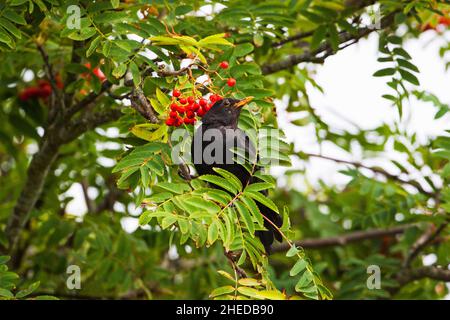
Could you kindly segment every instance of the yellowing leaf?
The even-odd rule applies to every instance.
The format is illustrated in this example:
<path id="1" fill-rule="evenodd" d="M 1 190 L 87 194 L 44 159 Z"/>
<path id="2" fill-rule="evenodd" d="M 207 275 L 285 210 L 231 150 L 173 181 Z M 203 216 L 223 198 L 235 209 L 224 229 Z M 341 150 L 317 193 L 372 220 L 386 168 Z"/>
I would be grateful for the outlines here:
<path id="1" fill-rule="evenodd" d="M 259 286 L 261 285 L 260 281 L 257 280 L 252 278 L 243 278 L 238 281 L 238 283 L 244 286 L 248 286 L 246 287 L 253 286 Z"/>
<path id="2" fill-rule="evenodd" d="M 167 126 L 165 125 L 155 125 L 159 128 L 153 131 L 149 131 L 148 124 L 141 124 L 139 125 L 135 125 L 131 130 L 132 133 L 139 138 L 140 138 L 147 141 L 156 141 L 156 140 L 164 142 L 167 140 Z"/>
<path id="3" fill-rule="evenodd" d="M 236 280 L 227 272 L 222 270 L 218 270 L 217 272 L 224 277 L 234 282 Z"/>
<path id="4" fill-rule="evenodd" d="M 230 286 L 222 286 L 224 287 L 220 287 L 213 290 L 209 296 L 211 298 L 226 294 L 230 293 L 235 291 L 234 287 Z"/>
<path id="5" fill-rule="evenodd" d="M 216 47 L 214 46 L 221 45 L 230 46 L 234 46 L 233 44 L 224 38 L 225 34 L 223 32 L 222 34 L 218 34 L 212 35 L 200 40 L 198 43 L 199 46 L 206 48 L 216 49 Z"/>
<path id="6" fill-rule="evenodd" d="M 260 298 L 271 300 L 285 300 L 286 298 L 286 296 L 282 293 L 276 290 L 267 290 L 263 291 L 259 291 L 258 294 Z"/>

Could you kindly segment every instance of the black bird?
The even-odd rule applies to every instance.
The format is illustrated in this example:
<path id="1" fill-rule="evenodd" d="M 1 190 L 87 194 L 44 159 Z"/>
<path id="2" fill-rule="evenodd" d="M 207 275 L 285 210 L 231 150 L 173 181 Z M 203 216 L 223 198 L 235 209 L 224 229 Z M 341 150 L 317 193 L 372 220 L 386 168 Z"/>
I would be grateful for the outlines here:
<path id="1" fill-rule="evenodd" d="M 261 180 L 251 175 L 236 159 L 236 149 L 241 151 L 245 150 L 246 156 L 240 159 L 249 159 L 256 154 L 254 146 L 245 132 L 238 128 L 238 122 L 242 107 L 252 100 L 252 96 L 241 100 L 226 98 L 216 102 L 211 108 L 203 117 L 202 124 L 195 132 L 191 149 L 192 161 L 199 175 L 209 174 L 218 175 L 212 168 L 221 168 L 235 175 L 241 182 L 244 187 L 248 184 L 261 182 Z M 267 253 L 270 253 L 270 247 L 275 238 L 281 243 L 282 237 L 278 230 L 270 223 L 264 219 L 264 225 L 267 231 L 257 231 L 256 234 L 260 239 L 265 248 Z M 257 203 L 260 213 L 273 222 L 277 227 L 281 227 L 282 221 L 280 215 L 264 205 Z M 211 157 L 207 156 L 211 153 Z"/>

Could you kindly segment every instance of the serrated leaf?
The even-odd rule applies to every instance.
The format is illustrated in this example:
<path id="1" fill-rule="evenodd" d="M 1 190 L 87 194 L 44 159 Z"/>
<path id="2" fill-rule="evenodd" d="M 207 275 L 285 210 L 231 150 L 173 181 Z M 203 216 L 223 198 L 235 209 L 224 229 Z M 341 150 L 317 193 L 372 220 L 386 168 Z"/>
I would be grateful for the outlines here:
<path id="1" fill-rule="evenodd" d="M 250 192 L 246 191 L 245 193 L 244 191 L 244 195 L 248 196 L 274 211 L 279 214 L 279 210 L 272 200 L 262 195 L 261 193 L 257 192 Z"/>
<path id="2" fill-rule="evenodd" d="M 294 276 L 301 272 L 302 271 L 307 267 L 307 263 L 306 260 L 302 259 L 299 259 L 296 263 L 292 268 L 290 271 L 290 276 Z"/>
<path id="3" fill-rule="evenodd" d="M 219 177 L 214 175 L 207 174 L 199 177 L 199 179 L 213 184 L 218 186 L 232 193 L 233 194 L 235 194 L 239 191 L 229 183 L 228 180 L 224 179 L 223 177 Z"/>
<path id="4" fill-rule="evenodd" d="M 87 51 L 86 52 L 86 57 L 88 57 L 92 55 L 95 51 L 100 43 L 102 38 L 100 37 L 102 36 L 98 36 L 93 40 L 92 40 L 90 45 Z"/>
<path id="5" fill-rule="evenodd" d="M 235 204 L 242 219 L 247 229 L 252 236 L 254 236 L 255 228 L 251 215 L 246 206 L 242 203 L 238 201 L 234 203 Z"/>
<path id="6" fill-rule="evenodd" d="M 209 244 L 213 244 L 218 238 L 218 230 L 217 221 L 213 221 L 213 223 L 209 226 L 208 231 L 208 242 Z"/>
<path id="7" fill-rule="evenodd" d="M 238 283 L 243 286 L 250 287 L 261 286 L 261 282 L 258 280 L 251 278 L 243 278 L 238 280 Z"/>
<path id="8" fill-rule="evenodd" d="M 235 288 L 231 286 L 222 286 L 224 287 L 220 287 L 213 290 L 209 296 L 211 298 L 212 298 L 226 294 L 231 293 L 235 291 Z"/>

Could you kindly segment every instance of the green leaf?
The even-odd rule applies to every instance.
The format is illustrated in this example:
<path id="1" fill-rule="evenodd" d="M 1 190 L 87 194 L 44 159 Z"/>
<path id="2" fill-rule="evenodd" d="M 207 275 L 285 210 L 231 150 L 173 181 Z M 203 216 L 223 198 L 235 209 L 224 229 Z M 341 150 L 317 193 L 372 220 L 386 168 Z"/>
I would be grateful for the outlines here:
<path id="1" fill-rule="evenodd" d="M 112 73 L 114 77 L 119 78 L 121 78 L 126 72 L 127 70 L 127 66 L 128 65 L 120 63 L 116 68 L 115 67 Z"/>
<path id="2" fill-rule="evenodd" d="M 408 61 L 403 59 L 397 59 L 398 64 L 402 67 L 405 68 L 409 69 L 415 72 L 420 72 L 419 69 L 415 65 Z"/>
<path id="3" fill-rule="evenodd" d="M 403 69 L 399 69 L 400 73 L 403 79 L 415 85 L 419 86 L 420 84 L 420 83 L 417 77 L 408 71 L 407 71 Z"/>
<path id="4" fill-rule="evenodd" d="M 199 179 L 216 185 L 234 194 L 238 193 L 238 189 L 237 189 L 231 185 L 228 181 L 222 177 L 220 177 L 213 175 L 207 174 L 199 177 Z"/>
<path id="5" fill-rule="evenodd" d="M 221 209 L 218 205 L 211 201 L 206 200 L 200 197 L 194 196 L 190 196 L 190 195 L 184 199 L 184 202 L 188 205 L 192 206 L 192 207 L 197 209 L 204 210 L 210 214 L 214 214 L 220 211 Z"/>
<path id="6" fill-rule="evenodd" d="M 245 196 L 246 195 L 242 195 L 239 199 L 245 204 L 260 227 L 263 227 L 264 223 L 264 218 L 263 218 L 257 205 L 253 199 Z"/>
<path id="7" fill-rule="evenodd" d="M 177 194 L 182 194 L 186 192 L 191 191 L 191 189 L 188 184 L 184 183 L 177 183 L 165 182 L 161 182 L 157 184 L 157 186 L 164 189 Z"/>
<path id="8" fill-rule="evenodd" d="M 120 4 L 120 0 L 111 0 L 111 4 L 114 9 L 117 9 L 118 8 Z"/>
<path id="9" fill-rule="evenodd" d="M 110 53 L 112 45 L 111 41 L 107 40 L 103 45 L 102 50 L 102 52 L 105 57 L 109 57 L 110 55 Z"/>
<path id="10" fill-rule="evenodd" d="M 339 37 L 338 31 L 335 25 L 333 24 L 331 24 L 328 29 L 329 33 L 329 41 L 334 52 L 336 52 L 338 51 L 340 42 Z"/>
<path id="11" fill-rule="evenodd" d="M 252 44 L 248 43 L 244 43 L 244 44 L 237 45 L 234 49 L 234 56 L 239 57 L 245 56 L 252 52 L 254 48 Z"/>
<path id="12" fill-rule="evenodd" d="M 299 250 L 295 247 L 297 246 L 292 246 L 288 251 L 286 254 L 287 257 L 292 257 L 298 254 L 299 252 Z"/>
<path id="13" fill-rule="evenodd" d="M 82 41 L 86 40 L 90 38 L 96 34 L 96 29 L 92 27 L 85 27 L 87 28 L 83 28 L 80 30 L 69 34 L 68 37 L 69 38 L 76 41 Z"/>
<path id="14" fill-rule="evenodd" d="M 238 287 L 238 292 L 244 295 L 248 296 L 252 298 L 260 299 L 259 291 L 253 288 L 245 287 Z"/>
<path id="15" fill-rule="evenodd" d="M 135 62 L 131 61 L 129 65 L 130 66 L 130 70 L 132 77 L 133 82 L 136 87 L 141 83 L 141 77 L 139 68 Z"/>
<path id="16" fill-rule="evenodd" d="M 5 264 L 10 260 L 10 257 L 8 256 L 0 256 L 0 265 Z"/>
<path id="17" fill-rule="evenodd" d="M 14 42 L 12 38 L 9 35 L 4 29 L 0 27 L 0 42 L 6 43 L 10 48 L 14 48 Z"/>
<path id="18" fill-rule="evenodd" d="M 209 226 L 208 231 L 208 242 L 209 244 L 213 244 L 218 238 L 218 228 L 217 221 L 213 221 L 213 223 Z"/>
<path id="19" fill-rule="evenodd" d="M 238 201 L 234 203 L 235 204 L 246 227 L 249 232 L 252 236 L 254 236 L 255 228 L 251 215 L 246 206 L 242 203 Z"/>
<path id="20" fill-rule="evenodd" d="M 90 45 L 87 51 L 86 52 L 86 57 L 88 57 L 92 55 L 95 51 L 100 43 L 102 38 L 100 37 L 102 36 L 98 36 L 93 40 L 92 40 Z"/>
<path id="21" fill-rule="evenodd" d="M 306 260 L 302 259 L 299 259 L 290 271 L 290 276 L 295 276 L 302 271 L 307 267 L 307 263 Z"/>
<path id="22" fill-rule="evenodd" d="M 393 51 L 395 54 L 403 57 L 408 60 L 411 60 L 412 58 L 407 51 L 406 51 L 402 48 L 395 48 Z"/>
<path id="23" fill-rule="evenodd" d="M 234 187 L 239 191 L 241 191 L 243 187 L 241 181 L 233 174 L 223 169 L 219 168 L 213 168 L 214 171 L 218 173 L 223 177 L 228 180 L 229 183 L 233 184 Z"/>
<path id="24" fill-rule="evenodd" d="M 4 28 L 18 39 L 21 39 L 22 35 L 20 30 L 13 24 L 9 21 L 5 19 L 0 17 L 0 26 L 4 27 Z"/>
<path id="25" fill-rule="evenodd" d="M 314 32 L 311 42 L 311 51 L 313 51 L 317 49 L 325 38 L 327 33 L 327 29 L 326 25 L 320 25 Z"/>
<path id="26" fill-rule="evenodd" d="M 274 185 L 270 183 L 264 182 L 259 182 L 257 183 L 253 183 L 248 185 L 245 189 L 245 191 L 256 192 L 260 191 L 274 188 Z"/>
<path id="27" fill-rule="evenodd" d="M 277 213 L 279 213 L 279 211 L 277 207 L 273 202 L 272 200 L 266 197 L 260 193 L 258 192 L 251 192 L 247 191 L 243 193 L 245 194 L 244 195 L 248 196 L 274 211 Z"/>
<path id="28" fill-rule="evenodd" d="M 6 289 L 0 288 L 0 297 L 10 298 L 14 298 L 14 297 L 13 293 Z"/>
<path id="29" fill-rule="evenodd" d="M 387 68 L 379 70 L 373 74 L 374 77 L 378 77 L 391 76 L 395 74 L 396 70 L 395 68 Z"/>
<path id="30" fill-rule="evenodd" d="M 16 298 L 23 298 L 29 295 L 33 292 L 39 287 L 40 283 L 41 282 L 37 281 L 30 285 L 27 289 L 19 291 L 16 295 Z"/>
<path id="31" fill-rule="evenodd" d="M 243 279 L 239 279 L 238 282 L 240 285 L 248 287 L 252 287 L 261 286 L 261 282 L 255 279 L 251 278 L 241 278 Z"/>
<path id="32" fill-rule="evenodd" d="M 258 294 L 259 298 L 263 299 L 274 300 L 286 300 L 286 296 L 282 293 L 276 290 L 262 290 L 264 291 L 259 291 Z"/>
<path id="33" fill-rule="evenodd" d="M 161 227 L 164 231 L 166 229 L 176 222 L 177 220 L 176 216 L 172 215 L 167 215 L 169 216 L 164 217 L 161 223 Z"/>
<path id="34" fill-rule="evenodd" d="M 235 291 L 235 288 L 231 286 L 222 286 L 224 287 L 220 287 L 213 290 L 209 296 L 211 298 L 212 298 L 226 294 L 231 293 Z"/>
<path id="35" fill-rule="evenodd" d="M 24 25 L 26 25 L 26 20 L 20 15 L 15 11 L 11 9 L 5 9 L 7 10 L 3 11 L 3 16 L 9 20 L 17 24 Z"/>

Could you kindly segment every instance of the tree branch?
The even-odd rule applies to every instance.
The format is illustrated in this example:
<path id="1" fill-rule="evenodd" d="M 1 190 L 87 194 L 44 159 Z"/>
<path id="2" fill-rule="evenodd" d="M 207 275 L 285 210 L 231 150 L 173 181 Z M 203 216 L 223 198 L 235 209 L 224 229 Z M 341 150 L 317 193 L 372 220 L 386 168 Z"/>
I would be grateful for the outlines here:
<path id="1" fill-rule="evenodd" d="M 91 201 L 93 200 L 89 198 L 88 191 L 89 186 L 86 178 L 85 178 L 80 182 L 82 189 L 84 198 L 87 208 L 88 212 L 94 212 L 96 211 L 96 207 L 94 201 Z"/>
<path id="2" fill-rule="evenodd" d="M 382 175 L 388 179 L 404 184 L 409 185 L 414 187 L 421 193 L 426 195 L 431 198 L 437 198 L 439 193 L 426 191 L 419 182 L 412 180 L 407 180 L 400 177 L 396 175 L 390 173 L 381 168 L 374 167 L 370 167 L 358 162 L 349 161 L 330 157 L 318 154 L 304 153 L 306 156 L 319 158 L 332 161 L 339 163 L 351 165 L 355 167 L 360 168 L 366 169 L 378 174 Z"/>
<path id="3" fill-rule="evenodd" d="M 39 151 L 34 154 L 27 170 L 27 177 L 22 190 L 17 201 L 13 211 L 9 218 L 5 231 L 9 244 L 9 253 L 11 256 L 13 266 L 18 247 L 19 237 L 20 233 L 29 219 L 29 216 L 37 201 L 42 191 L 45 179 L 51 166 L 55 161 L 60 144 L 58 137 L 52 130 L 46 132 L 40 143 Z"/>
<path id="4" fill-rule="evenodd" d="M 52 165 L 57 157 L 60 146 L 75 139 L 87 131 L 104 124 L 110 122 L 119 118 L 123 114 L 117 109 L 110 109 L 110 110 L 85 115 L 68 123 L 59 123 L 49 127 L 41 141 L 39 150 L 33 156 L 27 171 L 27 178 L 9 220 L 5 230 L 9 244 L 8 253 L 11 257 L 13 265 L 18 251 L 19 237 L 21 232 L 29 219 L 30 214 L 36 203 L 41 193 L 46 178 Z"/>
<path id="5" fill-rule="evenodd" d="M 112 86 L 112 83 L 107 80 L 103 82 L 99 93 L 92 92 L 90 93 L 80 101 L 72 106 L 71 108 L 66 111 L 65 118 L 66 120 L 70 119 L 73 115 L 80 111 L 92 103 L 106 91 Z"/>
<path id="6" fill-rule="evenodd" d="M 434 225 L 430 226 L 430 228 L 422 235 L 418 238 L 416 242 L 412 245 L 408 254 L 403 264 L 403 268 L 409 268 L 413 260 L 417 257 L 419 253 L 435 240 L 439 235 L 448 226 L 449 222 L 446 221 L 436 229 Z"/>
<path id="7" fill-rule="evenodd" d="M 133 92 L 130 97 L 131 105 L 134 109 L 140 113 L 144 118 L 151 122 L 155 124 L 159 122 L 159 120 L 157 117 L 153 108 L 145 96 L 144 92 L 139 88 L 135 88 Z"/>
<path id="8" fill-rule="evenodd" d="M 439 281 L 450 282 L 450 270 L 445 269 L 435 266 L 426 266 L 428 267 L 423 267 L 415 269 L 408 269 L 403 271 L 398 275 L 397 279 L 400 285 L 400 287 L 405 285 L 413 281 L 418 280 L 425 278 L 428 278 Z"/>
<path id="9" fill-rule="evenodd" d="M 305 239 L 295 242 L 296 245 L 305 249 L 318 249 L 336 246 L 344 246 L 356 242 L 363 241 L 361 240 L 377 239 L 382 238 L 388 236 L 394 236 L 399 234 L 403 234 L 406 230 L 415 226 L 415 224 L 408 224 L 386 229 L 376 229 L 364 231 L 358 231 L 339 236 L 326 238 L 321 238 Z M 272 247 L 272 253 L 283 252 L 289 250 L 290 246 L 286 243 L 283 243 Z"/>
<path id="10" fill-rule="evenodd" d="M 290 55 L 287 59 L 276 62 L 263 65 L 261 69 L 264 75 L 275 73 L 282 70 L 290 68 L 302 62 L 310 62 L 321 63 L 328 57 L 335 54 L 329 43 L 323 43 L 317 50 L 296 55 Z M 342 32 L 339 36 L 339 44 L 341 45 L 350 41 L 354 44 L 371 33 L 380 30 L 390 27 L 394 22 L 394 17 L 397 12 L 393 12 L 382 19 L 380 29 L 370 28 L 363 28 L 359 29 L 356 35 L 354 35 L 348 32 Z M 343 49 L 342 46 L 339 50 Z"/>

